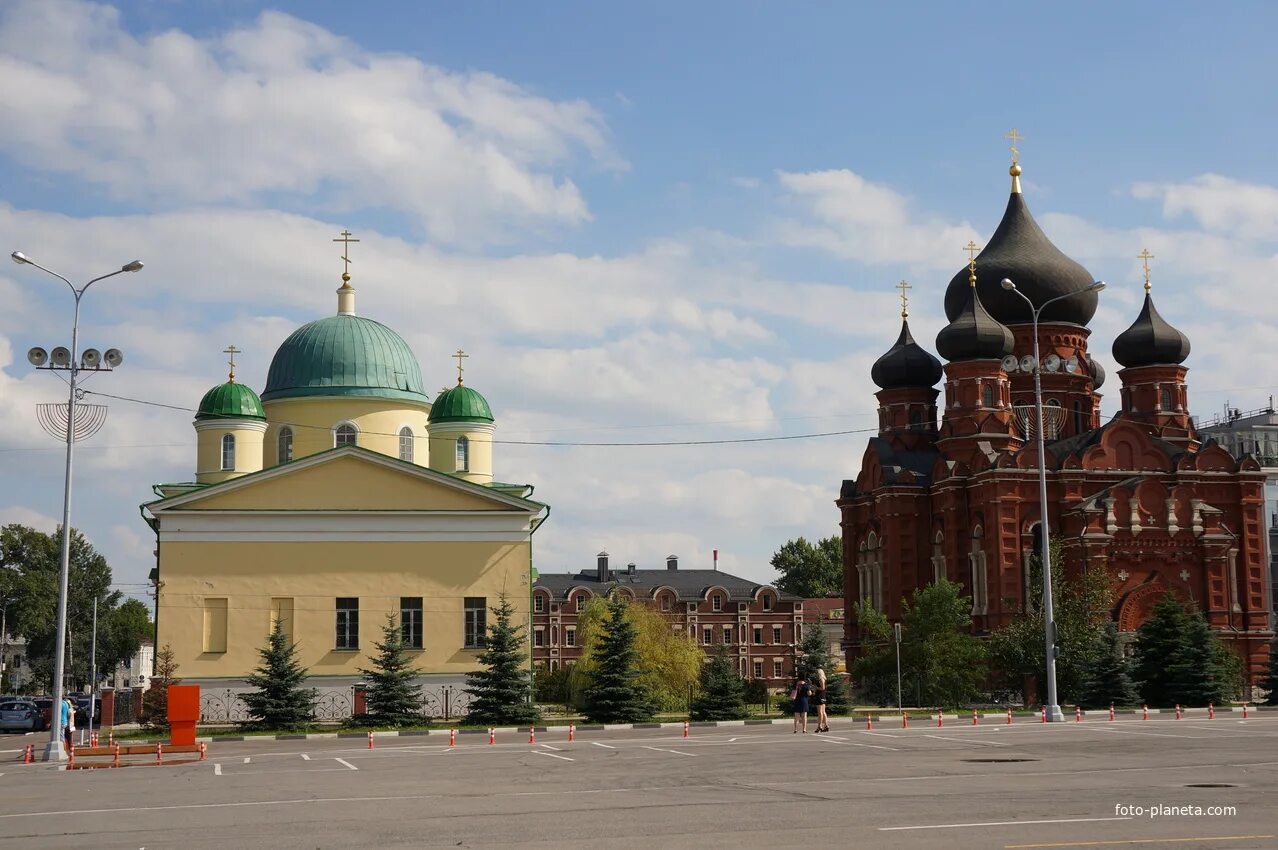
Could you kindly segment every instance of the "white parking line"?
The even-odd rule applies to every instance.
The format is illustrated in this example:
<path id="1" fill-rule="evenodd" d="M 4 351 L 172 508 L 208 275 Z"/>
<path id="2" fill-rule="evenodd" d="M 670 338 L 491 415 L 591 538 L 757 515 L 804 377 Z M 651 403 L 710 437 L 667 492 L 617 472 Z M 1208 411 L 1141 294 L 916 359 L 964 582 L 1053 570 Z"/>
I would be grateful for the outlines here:
<path id="1" fill-rule="evenodd" d="M 964 823 L 948 824 L 920 825 L 889 827 L 880 827 L 878 831 L 892 831 L 946 829 L 1000 826 L 1008 825 L 1012 826 L 1042 824 L 1120 821 L 1134 820 L 1131 816 L 1123 817 L 1114 817 L 1082 818 L 1033 820 L 1019 820 L 996 822 Z"/>
<path id="2" fill-rule="evenodd" d="M 244 757 L 243 761 L 244 765 L 250 763 L 251 759 L 251 757 Z"/>
<path id="3" fill-rule="evenodd" d="M 595 746 L 610 749 L 616 749 L 616 747 L 611 745 L 598 742 L 590 742 Z"/>
<path id="4" fill-rule="evenodd" d="M 860 743 L 829 735 L 825 735 L 821 738 L 808 739 L 816 741 L 827 740 L 846 745 L 867 748 L 890 751 L 900 751 L 896 748 L 869 744 Z"/>
<path id="5" fill-rule="evenodd" d="M 306 753 L 302 753 L 301 756 L 302 760 L 310 760 L 310 756 Z"/>
<path id="6" fill-rule="evenodd" d="M 575 759 L 568 757 L 557 755 L 553 753 L 535 750 L 531 753 L 535 754 L 567 761 L 575 761 Z"/>
<path id="7" fill-rule="evenodd" d="M 644 749 L 677 754 L 690 757 L 696 757 L 695 754 L 688 753 L 676 750 L 659 748 L 657 747 L 645 746 Z"/>
<path id="8" fill-rule="evenodd" d="M 360 769 L 344 759 L 340 758 L 333 759 L 351 770 L 356 771 Z"/>
<path id="9" fill-rule="evenodd" d="M 222 767 L 220 763 L 215 762 L 213 768 L 214 766 L 214 776 L 222 776 Z"/>
<path id="10" fill-rule="evenodd" d="M 1000 747 L 1013 746 L 1008 743 L 979 740 L 968 738 L 967 739 L 950 737 L 938 735 L 929 734 L 924 737 L 941 740 Z"/>
<path id="11" fill-rule="evenodd" d="M 561 751 L 561 748 L 555 747 L 544 743 L 540 745 L 547 749 L 557 752 Z"/>

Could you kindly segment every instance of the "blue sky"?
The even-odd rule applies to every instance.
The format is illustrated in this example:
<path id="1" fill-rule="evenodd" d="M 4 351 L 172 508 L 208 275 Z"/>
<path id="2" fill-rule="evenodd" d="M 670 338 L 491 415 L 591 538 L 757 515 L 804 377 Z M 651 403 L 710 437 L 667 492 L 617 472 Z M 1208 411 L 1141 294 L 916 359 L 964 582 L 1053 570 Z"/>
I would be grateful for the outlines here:
<path id="1" fill-rule="evenodd" d="M 148 2 L 102 5 L 56 1 L 0 3 L 0 105 L 10 120 L 0 143 L 0 229 L 15 248 L 82 279 L 138 255 L 149 267 L 86 301 L 88 340 L 125 348 L 127 367 L 100 380 L 110 392 L 190 407 L 218 377 L 226 342 L 246 349 L 242 374 L 259 388 L 274 347 L 297 324 L 331 312 L 336 253 L 326 239 L 344 226 L 365 237 L 354 256 L 361 312 L 390 323 L 414 345 L 432 387 L 449 381 L 447 351 L 470 349 L 469 378 L 488 395 L 508 439 L 735 438 L 866 427 L 875 420 L 868 366 L 896 337 L 893 283 L 910 278 L 914 336 L 932 347 L 945 283 L 963 262 L 962 243 L 988 238 L 1006 202 L 1007 129 L 1019 127 L 1028 202 L 1051 238 L 1110 285 L 1094 324 L 1093 351 L 1112 373 L 1108 344 L 1137 311 L 1142 246 L 1155 252 L 1155 292 L 1164 315 L 1192 336 L 1191 398 L 1197 413 L 1261 405 L 1276 381 L 1249 353 L 1278 343 L 1271 296 L 1278 223 L 1272 4 L 1103 3 L 1031 4 L 508 3 L 504 4 Z M 653 565 L 672 550 L 693 562 L 720 548 L 725 569 L 767 579 L 769 553 L 788 537 L 836 532 L 838 482 L 857 473 L 864 436 L 815 441 L 663 450 L 506 447 L 497 475 L 535 482 L 556 513 L 538 541 L 542 571 L 584 567 L 598 548 Z M 60 460 L 34 422 L 33 404 L 57 399 L 59 385 L 27 368 L 21 352 L 65 335 L 70 300 L 27 270 L 7 267 L 0 283 L 0 520 L 46 521 L 60 509 Z M 126 582 L 145 577 L 151 545 L 135 511 L 154 481 L 190 478 L 195 437 L 184 414 L 113 402 L 109 427 L 85 448 L 75 515 Z"/>

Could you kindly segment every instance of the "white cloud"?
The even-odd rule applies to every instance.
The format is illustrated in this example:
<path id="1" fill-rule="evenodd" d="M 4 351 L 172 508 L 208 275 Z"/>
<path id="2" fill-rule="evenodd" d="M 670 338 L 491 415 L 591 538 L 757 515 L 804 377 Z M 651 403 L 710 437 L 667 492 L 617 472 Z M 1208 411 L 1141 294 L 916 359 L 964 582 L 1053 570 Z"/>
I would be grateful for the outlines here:
<path id="1" fill-rule="evenodd" d="M 30 526 L 38 531 L 48 534 L 55 533 L 61 521 L 21 505 L 11 505 L 4 507 L 0 507 L 0 526 L 15 524 Z"/>
<path id="2" fill-rule="evenodd" d="M 1278 188 L 1248 183 L 1224 176 L 1208 173 L 1180 183 L 1136 183 L 1131 191 L 1135 198 L 1161 200 L 1163 213 L 1169 220 L 1187 214 L 1207 230 L 1243 240 L 1268 241 L 1278 239 Z"/>
<path id="3" fill-rule="evenodd" d="M 582 100 L 549 100 L 488 72 L 452 72 L 407 56 L 370 52 L 320 27 L 278 12 L 264 12 L 256 21 L 201 40 L 175 29 L 137 38 L 124 29 L 115 8 L 70 0 L 26 0 L 9 5 L 0 15 L 0 110 L 23 119 L 8 123 L 0 147 L 28 165 L 98 184 L 119 197 L 165 204 L 179 202 L 255 204 L 267 195 L 326 196 L 334 211 L 390 207 L 420 220 L 436 240 L 477 243 L 522 227 L 583 222 L 591 216 L 576 183 L 557 172 L 584 154 L 597 168 L 625 167 L 611 147 L 603 115 Z"/>

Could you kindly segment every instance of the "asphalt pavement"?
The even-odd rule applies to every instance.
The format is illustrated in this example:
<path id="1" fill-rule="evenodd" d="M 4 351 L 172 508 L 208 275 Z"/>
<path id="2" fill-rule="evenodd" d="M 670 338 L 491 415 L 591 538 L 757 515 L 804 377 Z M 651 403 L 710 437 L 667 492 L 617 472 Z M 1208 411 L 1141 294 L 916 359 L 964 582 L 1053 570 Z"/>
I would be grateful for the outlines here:
<path id="1" fill-rule="evenodd" d="M 1278 847 L 1278 717 L 1270 714 L 1244 721 L 1233 717 L 1037 723 L 914 723 L 906 730 L 889 719 L 872 730 L 848 720 L 835 720 L 833 733 L 796 735 L 785 725 L 694 728 L 686 739 L 678 729 L 579 732 L 571 743 L 565 730 L 541 731 L 532 745 L 526 733 L 502 732 L 493 746 L 481 735 L 459 735 L 454 748 L 442 737 L 376 739 L 374 749 L 352 738 L 211 743 L 207 761 L 173 766 L 70 771 L 13 762 L 21 737 L 0 741 L 0 848 L 322 848 L 393 847 L 716 848 L 858 847 L 873 848 L 1111 848 L 1242 850 Z"/>

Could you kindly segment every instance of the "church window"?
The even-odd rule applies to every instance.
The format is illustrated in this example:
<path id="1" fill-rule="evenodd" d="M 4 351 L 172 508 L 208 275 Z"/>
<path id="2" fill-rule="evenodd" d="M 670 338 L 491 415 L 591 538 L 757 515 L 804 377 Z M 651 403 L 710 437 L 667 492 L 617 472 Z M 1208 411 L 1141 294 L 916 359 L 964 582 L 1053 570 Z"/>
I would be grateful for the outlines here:
<path id="1" fill-rule="evenodd" d="M 970 588 L 973 602 L 972 609 L 972 615 L 984 615 L 988 612 L 987 567 L 986 555 L 983 549 L 983 531 L 978 525 L 973 533 L 972 545 L 969 557 L 969 562 L 971 573 Z"/>
<path id="2" fill-rule="evenodd" d="M 484 647 L 486 640 L 486 597 L 464 597 L 464 647 L 473 649 Z"/>
<path id="3" fill-rule="evenodd" d="M 399 458 L 404 461 L 412 462 L 414 457 L 414 438 L 412 430 L 406 426 L 399 430 Z"/>
<path id="4" fill-rule="evenodd" d="M 995 399 L 994 386 L 988 383 L 982 386 L 982 405 L 987 408 L 991 408 L 994 407 Z"/>
<path id="5" fill-rule="evenodd" d="M 359 643 L 358 635 L 359 629 L 359 598 L 337 598 L 335 606 L 335 648 L 339 650 L 353 650 L 358 649 Z"/>
<path id="6" fill-rule="evenodd" d="M 293 433 L 291 427 L 285 426 L 280 429 L 278 436 L 278 462 L 282 464 L 293 461 Z"/>
<path id="7" fill-rule="evenodd" d="M 423 597 L 401 597 L 401 614 L 400 621 L 402 636 L 402 642 L 405 648 L 412 649 L 423 649 Z"/>
<path id="8" fill-rule="evenodd" d="M 357 431 L 354 425 L 349 423 L 345 423 L 337 427 L 335 434 L 335 446 L 339 447 L 348 445 L 351 446 L 357 445 Z"/>
<path id="9" fill-rule="evenodd" d="M 221 469 L 225 471 L 234 470 L 235 466 L 235 436 L 230 434 L 226 434 L 222 436 L 221 445 Z"/>
<path id="10" fill-rule="evenodd" d="M 225 653 L 227 649 L 228 613 L 228 598 L 205 598 L 203 612 L 203 653 Z"/>
<path id="11" fill-rule="evenodd" d="M 1164 411 L 1173 411 L 1174 407 L 1173 394 L 1171 388 L 1163 388 L 1161 392 L 1161 406 Z"/>
<path id="12" fill-rule="evenodd" d="M 456 446 L 455 468 L 457 472 L 469 472 L 469 440 L 466 436 L 461 436 L 457 439 Z"/>

